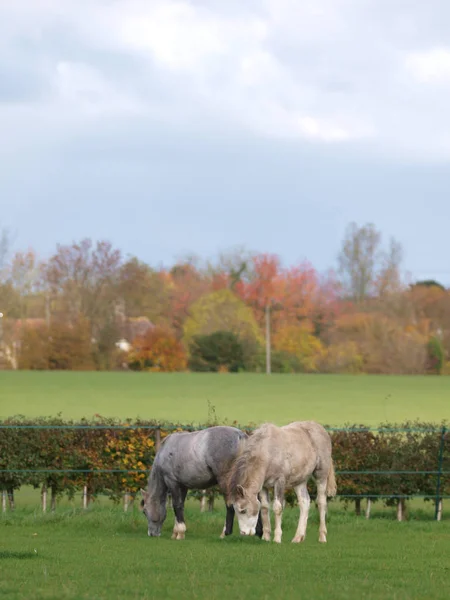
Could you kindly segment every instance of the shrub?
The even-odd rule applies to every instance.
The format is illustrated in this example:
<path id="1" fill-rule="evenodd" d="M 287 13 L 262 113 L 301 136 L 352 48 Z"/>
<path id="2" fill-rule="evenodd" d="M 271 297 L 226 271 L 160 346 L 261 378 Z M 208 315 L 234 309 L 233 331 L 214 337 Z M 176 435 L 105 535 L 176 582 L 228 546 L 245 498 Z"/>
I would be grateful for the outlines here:
<path id="1" fill-rule="evenodd" d="M 313 372 L 317 371 L 319 360 L 323 353 L 323 346 L 319 339 L 312 335 L 312 325 L 287 325 L 279 329 L 274 336 L 273 344 L 275 349 L 285 355 L 291 355 L 296 357 L 297 361 L 300 366 L 300 370 L 304 372 Z"/>
<path id="2" fill-rule="evenodd" d="M 244 352 L 242 344 L 237 336 L 233 333 L 229 331 L 218 331 L 208 335 L 200 335 L 194 336 L 189 348 L 190 352 L 189 367 L 191 370 L 199 372 L 216 372 L 226 370 L 232 372 L 236 372 L 244 368 Z"/>
<path id="3" fill-rule="evenodd" d="M 252 310 L 229 289 L 223 289 L 202 297 L 193 304 L 190 310 L 190 315 L 184 326 L 184 336 L 183 341 L 188 349 L 194 336 L 207 336 L 219 331 L 233 332 L 241 340 L 246 340 L 256 343 L 262 343 L 263 339 L 254 316 Z"/>
<path id="4" fill-rule="evenodd" d="M 137 337 L 133 342 L 133 348 L 128 359 L 128 364 L 131 369 L 142 371 L 152 371 L 171 372 L 182 371 L 186 369 L 187 363 L 185 352 L 181 343 L 171 331 L 160 327 L 155 327 L 147 332 L 144 336 Z"/>

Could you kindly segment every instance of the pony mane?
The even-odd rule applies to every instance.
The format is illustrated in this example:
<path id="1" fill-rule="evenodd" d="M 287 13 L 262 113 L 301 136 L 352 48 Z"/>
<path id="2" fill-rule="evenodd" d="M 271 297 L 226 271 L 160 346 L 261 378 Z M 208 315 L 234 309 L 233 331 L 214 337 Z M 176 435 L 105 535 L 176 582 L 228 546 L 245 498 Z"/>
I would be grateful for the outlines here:
<path id="1" fill-rule="evenodd" d="M 253 476 L 254 472 L 260 468 L 265 461 L 265 453 L 261 443 L 267 438 L 269 428 L 274 425 L 266 422 L 257 429 L 247 438 L 240 440 L 239 447 L 236 458 L 232 464 L 228 474 L 227 489 L 227 494 L 229 498 L 233 498 L 236 494 L 238 485 L 247 487 Z"/>

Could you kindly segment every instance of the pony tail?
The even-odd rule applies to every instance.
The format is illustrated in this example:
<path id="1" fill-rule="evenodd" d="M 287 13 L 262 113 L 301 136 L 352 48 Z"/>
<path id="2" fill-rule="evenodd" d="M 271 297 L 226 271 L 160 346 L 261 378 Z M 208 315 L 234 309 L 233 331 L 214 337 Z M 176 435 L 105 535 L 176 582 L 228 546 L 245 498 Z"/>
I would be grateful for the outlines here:
<path id="1" fill-rule="evenodd" d="M 332 497 L 336 496 L 337 490 L 337 488 L 335 476 L 335 471 L 333 462 L 331 459 L 331 462 L 328 474 L 327 481 L 326 493 L 328 497 Z"/>

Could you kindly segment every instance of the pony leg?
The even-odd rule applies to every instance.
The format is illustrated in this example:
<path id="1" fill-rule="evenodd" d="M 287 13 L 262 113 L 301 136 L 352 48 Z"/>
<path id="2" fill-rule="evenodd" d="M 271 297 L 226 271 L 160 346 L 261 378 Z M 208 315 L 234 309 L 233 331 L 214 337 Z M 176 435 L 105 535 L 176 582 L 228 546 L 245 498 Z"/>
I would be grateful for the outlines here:
<path id="1" fill-rule="evenodd" d="M 275 521 L 274 542 L 281 543 L 282 535 L 282 530 L 281 526 L 282 522 L 283 504 L 284 496 L 284 485 L 277 484 L 279 485 L 275 485 L 274 492 L 274 499 L 273 508 L 275 517 Z"/>
<path id="2" fill-rule="evenodd" d="M 171 490 L 172 501 L 175 518 L 175 522 L 173 532 L 171 537 L 174 539 L 181 540 L 185 538 L 186 526 L 184 518 L 184 505 L 187 493 L 187 488 L 180 486 Z"/>
<path id="3" fill-rule="evenodd" d="M 319 527 L 319 542 L 326 543 L 327 539 L 326 537 L 327 533 L 326 521 L 327 503 L 327 497 L 326 493 L 327 483 L 326 479 L 323 481 L 317 481 L 317 503 L 319 511 L 319 518 L 320 522 Z"/>
<path id="4" fill-rule="evenodd" d="M 263 525 L 262 521 L 261 510 L 258 515 L 258 518 L 256 527 L 255 532 L 255 536 L 260 538 L 261 539 L 263 535 Z"/>
<path id="5" fill-rule="evenodd" d="M 233 528 L 235 511 L 233 505 L 227 505 L 226 503 L 226 518 L 224 527 L 222 533 L 220 537 L 222 539 L 226 536 L 232 534 Z"/>
<path id="6" fill-rule="evenodd" d="M 263 526 L 263 539 L 270 542 L 271 538 L 271 529 L 269 509 L 270 509 L 269 494 L 267 489 L 263 488 L 260 493 L 261 503 L 261 514 Z"/>
<path id="7" fill-rule="evenodd" d="M 308 491 L 306 482 L 305 482 L 295 487 L 295 491 L 298 499 L 300 513 L 299 518 L 298 526 L 294 537 L 292 541 L 294 543 L 298 543 L 304 541 L 306 535 L 306 531 L 309 512 L 310 506 L 310 497 Z"/>

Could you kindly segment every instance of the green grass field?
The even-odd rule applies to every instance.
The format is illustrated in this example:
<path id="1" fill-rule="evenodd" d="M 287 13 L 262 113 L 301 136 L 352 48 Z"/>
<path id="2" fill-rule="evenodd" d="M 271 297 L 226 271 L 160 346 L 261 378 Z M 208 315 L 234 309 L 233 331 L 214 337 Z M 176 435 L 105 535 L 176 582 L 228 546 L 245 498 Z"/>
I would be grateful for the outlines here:
<path id="1" fill-rule="evenodd" d="M 167 421 L 205 423 L 208 417 L 208 401 L 215 407 L 218 420 L 236 421 L 241 424 L 258 423 L 268 420 L 283 424 L 293 420 L 314 419 L 329 425 L 340 425 L 347 423 L 377 424 L 384 421 L 397 422 L 408 419 L 419 419 L 439 422 L 450 417 L 450 377 L 414 376 L 288 375 L 240 374 L 184 374 L 37 372 L 0 372 L 0 419 L 15 414 L 23 414 L 30 417 L 61 414 L 71 418 L 91 417 L 96 413 L 106 416 L 154 418 Z"/>
<path id="2" fill-rule="evenodd" d="M 337 501 L 330 504 L 328 545 L 318 544 L 318 514 L 312 509 L 305 544 L 291 545 L 299 510 L 286 508 L 283 519 L 283 542 L 281 546 L 235 535 L 221 541 L 219 537 L 225 513 L 220 500 L 213 513 L 200 513 L 198 502 L 188 501 L 186 517 L 188 528 L 186 541 L 171 541 L 172 516 L 169 512 L 161 539 L 147 538 L 145 520 L 136 508 L 127 513 L 102 497 L 87 512 L 80 509 L 80 497 L 74 503 L 62 498 L 55 513 L 41 514 L 38 491 L 25 488 L 16 493 L 17 510 L 0 514 L 0 597 L 10 600 L 117 600 L 139 600 L 171 598 L 277 599 L 309 597 L 320 599 L 447 599 L 450 595 L 450 567 L 448 563 L 450 525 L 444 505 L 444 521 L 433 522 L 433 506 L 418 499 L 409 503 L 409 521 L 397 524 L 393 509 L 375 505 L 372 519 L 359 518 Z M 155 418 L 169 421 L 203 423 L 208 420 L 208 402 L 215 407 L 217 419 L 249 424 L 270 420 L 280 424 L 299 419 L 314 419 L 328 424 L 396 422 L 417 419 L 439 422 L 450 417 L 450 377 L 226 375 L 176 374 L 0 372 L 0 419 L 15 414 L 38 416 L 62 414 L 68 418 L 92 417 L 96 413 L 106 416 Z"/>
<path id="3" fill-rule="evenodd" d="M 43 515 L 31 508 L 21 509 L 0 519 L 0 597 L 10 600 L 49 599 L 56 600 L 89 600 L 177 598 L 242 599 L 294 599 L 299 598 L 334 599 L 447 599 L 450 594 L 450 568 L 448 557 L 450 538 L 450 522 L 438 523 L 426 520 L 397 523 L 392 517 L 367 520 L 330 509 L 328 544 L 317 543 L 317 512 L 312 509 L 305 544 L 290 544 L 298 516 L 297 509 L 285 509 L 282 545 L 263 542 L 255 538 L 243 538 L 235 534 L 224 540 L 218 538 L 223 522 L 222 507 L 211 514 L 199 513 L 198 505 L 187 507 L 188 532 L 185 541 L 171 541 L 172 516 L 167 518 L 162 538 L 147 538 L 144 518 L 137 510 L 125 514 L 120 508 L 60 509 L 54 514 Z"/>

